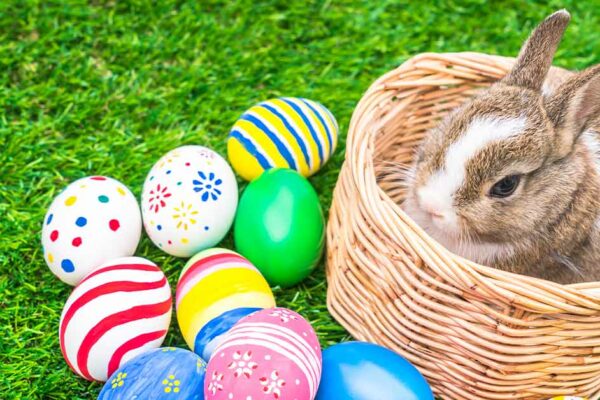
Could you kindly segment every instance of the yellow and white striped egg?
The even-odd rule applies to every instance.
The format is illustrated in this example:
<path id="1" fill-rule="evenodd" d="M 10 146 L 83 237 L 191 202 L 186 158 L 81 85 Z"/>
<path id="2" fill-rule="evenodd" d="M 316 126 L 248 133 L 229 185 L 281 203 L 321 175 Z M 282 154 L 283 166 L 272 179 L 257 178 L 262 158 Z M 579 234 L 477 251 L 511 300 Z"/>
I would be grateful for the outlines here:
<path id="1" fill-rule="evenodd" d="M 558 396 L 560 397 L 555 397 L 549 400 L 588 400 L 585 398 L 580 397 L 566 396 Z"/>
<path id="2" fill-rule="evenodd" d="M 272 168 L 291 168 L 306 177 L 313 175 L 327 162 L 336 148 L 339 128 L 336 119 L 326 107 L 319 103 L 308 99 L 284 97 L 259 103 L 246 111 L 232 127 L 228 140 L 228 157 L 234 169 L 240 176 L 249 181 L 259 176 L 265 170 Z"/>

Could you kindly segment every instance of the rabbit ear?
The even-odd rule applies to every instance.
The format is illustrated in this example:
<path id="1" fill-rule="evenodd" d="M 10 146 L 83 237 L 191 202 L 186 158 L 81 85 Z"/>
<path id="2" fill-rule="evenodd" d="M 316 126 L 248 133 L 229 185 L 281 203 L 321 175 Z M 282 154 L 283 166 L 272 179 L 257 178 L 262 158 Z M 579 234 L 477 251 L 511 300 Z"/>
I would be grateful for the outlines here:
<path id="1" fill-rule="evenodd" d="M 554 125 L 556 132 L 556 150 L 558 158 L 566 156 L 571 150 L 577 138 L 588 128 L 591 121 L 600 114 L 600 65 L 597 65 L 575 75 L 560 85 L 554 93 L 545 102 L 545 107 L 548 115 Z"/>
<path id="2" fill-rule="evenodd" d="M 547 17 L 533 32 L 521 49 L 515 65 L 502 82 L 508 85 L 522 87 L 538 91 L 540 91 L 546 76 L 552 63 L 553 58 L 564 32 L 570 20 L 570 14 L 565 10 L 560 10 Z"/>

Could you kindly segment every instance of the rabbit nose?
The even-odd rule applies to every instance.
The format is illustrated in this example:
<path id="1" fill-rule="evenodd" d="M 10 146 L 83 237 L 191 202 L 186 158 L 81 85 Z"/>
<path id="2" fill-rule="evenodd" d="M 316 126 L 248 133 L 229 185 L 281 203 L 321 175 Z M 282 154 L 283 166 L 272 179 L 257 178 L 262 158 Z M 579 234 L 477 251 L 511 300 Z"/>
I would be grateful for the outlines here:
<path id="1" fill-rule="evenodd" d="M 432 218 L 437 219 L 443 219 L 444 217 L 444 215 L 438 211 L 433 209 L 429 207 L 424 207 L 424 211 L 432 217 Z"/>
<path id="2" fill-rule="evenodd" d="M 418 201 L 420 208 L 433 219 L 444 219 L 444 213 L 440 211 L 439 207 L 430 200 L 426 193 L 419 192 Z"/>
<path id="3" fill-rule="evenodd" d="M 443 219 L 444 217 L 444 215 L 438 212 L 432 211 L 425 211 L 433 218 Z"/>

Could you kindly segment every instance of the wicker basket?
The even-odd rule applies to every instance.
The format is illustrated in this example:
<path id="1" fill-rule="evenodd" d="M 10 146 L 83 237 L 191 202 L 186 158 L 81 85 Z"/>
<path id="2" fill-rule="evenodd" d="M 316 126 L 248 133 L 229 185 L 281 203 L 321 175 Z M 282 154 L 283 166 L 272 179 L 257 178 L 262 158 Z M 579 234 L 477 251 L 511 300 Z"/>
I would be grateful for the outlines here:
<path id="1" fill-rule="evenodd" d="M 328 227 L 328 307 L 337 320 L 357 339 L 375 342 L 396 350 L 416 365 L 429 381 L 437 395 L 444 399 L 545 399 L 558 395 L 579 395 L 595 399 L 600 397 L 600 300 L 589 293 L 600 288 L 600 282 L 566 286 L 501 271 L 470 262 L 451 253 L 429 237 L 398 207 L 404 196 L 403 188 L 393 188 L 383 171 L 389 161 L 409 165 L 415 147 L 429 128 L 436 124 L 440 117 L 482 88 L 503 76 L 513 63 L 513 59 L 474 53 L 421 54 L 380 78 L 371 86 L 356 108 L 348 132 L 346 156 L 335 191 Z"/>

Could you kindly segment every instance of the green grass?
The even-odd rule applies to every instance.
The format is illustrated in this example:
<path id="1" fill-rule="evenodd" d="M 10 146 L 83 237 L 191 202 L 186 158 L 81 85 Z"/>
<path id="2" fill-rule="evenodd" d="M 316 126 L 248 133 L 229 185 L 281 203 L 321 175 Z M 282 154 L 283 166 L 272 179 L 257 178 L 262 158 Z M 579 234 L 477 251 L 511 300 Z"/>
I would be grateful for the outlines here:
<path id="1" fill-rule="evenodd" d="M 320 195 L 324 209 L 328 209 L 344 151 L 344 137 L 354 106 L 374 79 L 416 53 L 472 50 L 513 56 L 532 26 L 552 10 L 568 6 L 575 18 L 557 55 L 558 65 L 577 68 L 600 62 L 600 10 L 598 1 L 517 2 L 453 1 L 442 6 L 406 1 L 275 1 L 255 2 L 246 0 L 229 3 L 161 0 L 154 6 L 144 1 L 72 2 L 4 0 L 0 5 L 0 240 L 0 399 L 95 399 L 101 386 L 78 378 L 66 366 L 59 349 L 57 330 L 61 309 L 71 290 L 52 275 L 43 260 L 39 237 L 43 216 L 53 197 L 71 181 L 90 174 L 104 174 L 125 182 L 138 196 L 148 168 L 166 151 L 183 144 L 203 144 L 225 154 L 225 137 L 237 117 L 254 102 L 277 96 L 304 96 L 327 104 L 339 121 L 343 136 L 335 156 L 322 172 L 310 179 Z M 288 290 L 275 289 L 278 303 L 300 311 L 313 323 L 324 346 L 350 338 L 326 311 L 325 300 L 326 286 L 322 266 L 305 283 Z M 173 286 L 185 261 L 164 255 L 145 237 L 136 253 L 162 265 Z M 182 339 L 174 323 L 165 344 L 183 346 Z"/>

